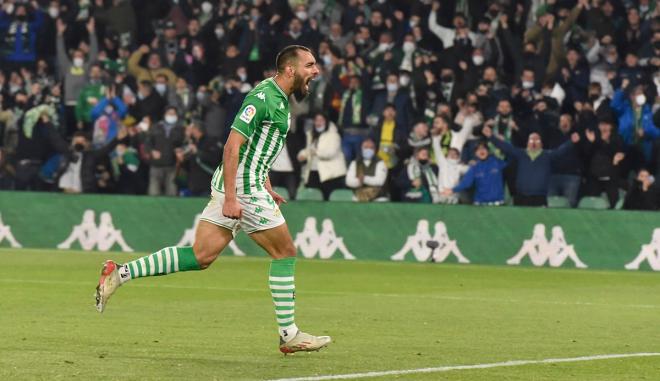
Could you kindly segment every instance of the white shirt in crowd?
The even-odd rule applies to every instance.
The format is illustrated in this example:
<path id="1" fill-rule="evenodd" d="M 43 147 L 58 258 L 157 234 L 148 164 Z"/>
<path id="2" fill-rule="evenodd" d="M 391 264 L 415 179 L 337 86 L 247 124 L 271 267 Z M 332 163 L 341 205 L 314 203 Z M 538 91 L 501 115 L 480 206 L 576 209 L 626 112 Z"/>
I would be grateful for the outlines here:
<path id="1" fill-rule="evenodd" d="M 383 161 L 378 162 L 375 169 L 375 173 L 372 177 L 365 174 L 363 184 L 361 185 L 357 176 L 357 163 L 355 160 L 350 163 L 346 177 L 346 185 L 350 188 L 358 188 L 361 186 L 367 186 L 380 187 L 384 185 L 386 180 L 388 171 L 386 166 Z M 371 160 L 365 160 L 364 164 L 366 168 L 371 164 Z"/>

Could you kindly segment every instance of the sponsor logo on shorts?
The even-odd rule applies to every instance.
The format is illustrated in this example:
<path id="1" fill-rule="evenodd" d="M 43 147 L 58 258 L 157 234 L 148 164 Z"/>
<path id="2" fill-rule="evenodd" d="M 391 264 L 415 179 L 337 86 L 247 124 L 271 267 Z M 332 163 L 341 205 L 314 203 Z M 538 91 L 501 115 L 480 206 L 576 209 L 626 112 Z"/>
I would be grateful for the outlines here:
<path id="1" fill-rule="evenodd" d="M 263 225 L 268 224 L 270 222 L 267 218 L 261 217 L 259 221 L 260 224 Z"/>
<path id="2" fill-rule="evenodd" d="M 255 209 L 255 213 L 259 214 L 263 212 L 265 210 L 261 207 L 258 207 Z"/>
<path id="3" fill-rule="evenodd" d="M 247 105 L 244 109 L 239 118 L 241 120 L 245 122 L 246 123 L 250 123 L 256 114 L 256 107 L 252 105 Z"/>

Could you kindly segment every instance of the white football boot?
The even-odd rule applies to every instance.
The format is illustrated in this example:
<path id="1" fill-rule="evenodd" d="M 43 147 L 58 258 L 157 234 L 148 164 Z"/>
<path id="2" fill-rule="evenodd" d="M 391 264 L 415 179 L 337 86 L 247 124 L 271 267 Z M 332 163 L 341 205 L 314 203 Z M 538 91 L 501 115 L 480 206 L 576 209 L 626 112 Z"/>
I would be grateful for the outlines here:
<path id="1" fill-rule="evenodd" d="M 102 313 L 109 299 L 112 295 L 121 285 L 120 277 L 118 271 L 119 265 L 113 261 L 107 260 L 104 264 L 101 271 L 101 275 L 98 286 L 96 288 L 95 298 L 96 300 L 96 309 Z"/>
<path id="2" fill-rule="evenodd" d="M 286 355 L 292 353 L 302 351 L 310 352 L 311 351 L 318 351 L 331 343 L 331 336 L 314 336 L 304 332 L 298 331 L 295 337 L 286 343 L 280 337 L 280 351 Z"/>

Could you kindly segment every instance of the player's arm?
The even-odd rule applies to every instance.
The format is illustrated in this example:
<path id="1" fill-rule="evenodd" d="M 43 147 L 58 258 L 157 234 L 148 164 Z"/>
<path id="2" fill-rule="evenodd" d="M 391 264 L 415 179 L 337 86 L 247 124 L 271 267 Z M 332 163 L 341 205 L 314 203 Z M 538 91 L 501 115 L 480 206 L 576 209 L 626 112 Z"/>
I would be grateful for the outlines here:
<path id="1" fill-rule="evenodd" d="M 239 219 L 241 216 L 241 208 L 236 196 L 236 179 L 239 161 L 239 154 L 241 146 L 247 142 L 255 132 L 257 126 L 261 124 L 266 116 L 266 106 L 264 101 L 258 97 L 249 95 L 244 101 L 231 126 L 230 135 L 224 148 L 223 161 L 225 200 L 223 208 L 223 215 L 228 218 Z"/>
<path id="2" fill-rule="evenodd" d="M 266 189 L 278 206 L 283 203 L 287 203 L 287 200 L 272 189 L 271 183 L 269 177 L 266 178 L 265 187 Z"/>
<path id="3" fill-rule="evenodd" d="M 225 196 L 225 200 L 222 213 L 226 217 L 238 220 L 241 216 L 241 207 L 236 196 L 236 176 L 237 172 L 240 148 L 246 141 L 245 136 L 238 132 L 232 130 L 224 148 L 223 159 L 224 182 Z"/>

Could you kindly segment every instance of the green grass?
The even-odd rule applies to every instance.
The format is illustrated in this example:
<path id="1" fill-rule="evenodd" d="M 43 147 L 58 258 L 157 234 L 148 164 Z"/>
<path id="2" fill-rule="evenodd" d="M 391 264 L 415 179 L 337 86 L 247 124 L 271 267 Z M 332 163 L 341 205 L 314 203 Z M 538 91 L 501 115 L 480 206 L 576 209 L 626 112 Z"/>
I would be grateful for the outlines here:
<path id="1" fill-rule="evenodd" d="M 0 380 L 30 379 L 159 380 L 248 380 L 335 374 L 594 355 L 660 351 L 660 274 L 644 273 L 396 263 L 298 260 L 296 322 L 309 333 L 332 335 L 335 342 L 322 352 L 284 357 L 279 354 L 273 308 L 267 286 L 267 259 L 222 257 L 209 270 L 136 280 L 119 289 L 103 315 L 97 313 L 93 306 L 93 292 L 101 263 L 108 254 L 26 250 L 0 250 Z M 525 366 L 384 377 L 377 379 L 428 380 L 660 380 L 660 356 L 570 363 Z M 108 256 L 121 262 L 136 256 L 114 253 Z"/>

